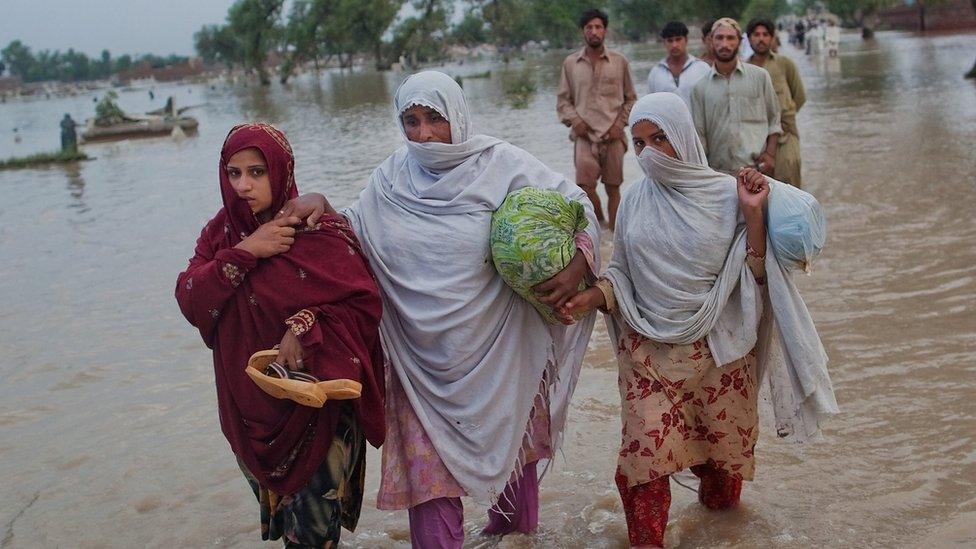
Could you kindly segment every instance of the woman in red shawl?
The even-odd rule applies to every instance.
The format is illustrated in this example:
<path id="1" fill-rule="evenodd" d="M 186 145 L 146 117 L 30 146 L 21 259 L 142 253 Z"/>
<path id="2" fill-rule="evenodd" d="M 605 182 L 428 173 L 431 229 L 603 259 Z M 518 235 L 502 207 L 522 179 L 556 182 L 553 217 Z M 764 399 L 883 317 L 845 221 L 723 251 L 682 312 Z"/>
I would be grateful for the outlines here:
<path id="1" fill-rule="evenodd" d="M 245 124 L 231 129 L 221 151 L 219 174 L 223 208 L 205 225 L 188 268 L 177 278 L 176 297 L 183 314 L 198 330 L 213 351 L 220 426 L 260 503 L 263 540 L 285 537 L 285 547 L 321 547 L 339 543 L 340 524 L 353 531 L 359 515 L 363 490 L 365 440 L 378 447 L 384 440 L 383 359 L 378 330 L 382 306 L 377 286 L 357 239 L 345 219 L 331 211 L 315 228 L 296 232 L 297 218 L 271 219 L 288 199 L 297 196 L 291 147 L 282 132 L 267 124 Z M 251 353 L 280 345 L 278 361 L 292 370 L 304 370 L 319 379 L 350 379 L 362 383 L 362 397 L 352 400 L 331 400 L 318 409 L 268 395 L 246 375 L 245 368 Z"/>

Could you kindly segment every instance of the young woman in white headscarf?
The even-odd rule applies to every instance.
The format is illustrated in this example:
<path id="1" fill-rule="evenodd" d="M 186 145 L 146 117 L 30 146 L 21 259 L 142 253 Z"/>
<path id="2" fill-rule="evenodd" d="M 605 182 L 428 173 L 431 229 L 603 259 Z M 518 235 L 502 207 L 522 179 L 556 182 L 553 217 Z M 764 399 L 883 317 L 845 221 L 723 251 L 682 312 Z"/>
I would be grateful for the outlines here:
<path id="1" fill-rule="evenodd" d="M 827 358 L 811 318 L 790 277 L 768 250 L 763 208 L 769 193 L 770 181 L 753 169 L 743 169 L 736 178 L 710 170 L 688 109 L 677 95 L 655 92 L 636 102 L 629 119 L 634 147 L 645 177 L 626 190 L 620 208 L 611 262 L 603 277 L 568 301 L 560 312 L 568 315 L 598 308 L 607 313 L 607 323 L 618 358 L 623 430 L 615 480 L 621 495 L 632 546 L 663 546 L 670 501 L 669 476 L 689 467 L 700 479 L 699 501 L 710 509 L 727 509 L 738 503 L 743 480 L 752 480 L 755 467 L 754 449 L 758 436 L 758 396 L 760 385 L 768 382 L 778 435 L 802 441 L 819 435 L 820 420 L 838 411 L 826 367 Z"/>
<path id="2" fill-rule="evenodd" d="M 576 235 L 577 253 L 565 270 L 535 288 L 541 300 L 557 308 L 574 295 L 581 279 L 595 280 L 599 232 L 592 206 L 581 189 L 520 148 L 496 138 L 474 134 L 463 92 L 454 80 L 441 72 L 427 71 L 406 78 L 395 94 L 395 116 L 406 143 L 375 170 L 357 202 L 340 212 L 348 217 L 374 270 L 385 301 L 380 333 L 389 361 L 387 389 L 387 430 L 378 503 L 380 509 L 409 509 L 412 545 L 419 548 L 460 548 L 464 538 L 461 496 L 491 506 L 486 534 L 534 531 L 538 521 L 539 461 L 548 462 L 561 442 L 567 409 L 596 315 L 591 315 L 574 326 L 552 326 L 503 282 L 493 265 L 488 242 L 492 216 L 510 192 L 529 186 L 553 190 L 584 205 L 589 225 Z M 316 197 L 303 198 L 282 212 L 307 214 Z"/>

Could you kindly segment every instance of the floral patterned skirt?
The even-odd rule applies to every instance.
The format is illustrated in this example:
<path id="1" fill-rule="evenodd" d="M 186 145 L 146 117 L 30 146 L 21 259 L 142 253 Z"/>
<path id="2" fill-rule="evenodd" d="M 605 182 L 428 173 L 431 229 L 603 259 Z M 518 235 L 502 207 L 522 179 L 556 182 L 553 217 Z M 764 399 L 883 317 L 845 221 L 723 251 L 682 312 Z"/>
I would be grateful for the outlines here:
<path id="1" fill-rule="evenodd" d="M 726 472 L 734 479 L 752 480 L 754 472 L 754 449 L 758 436 L 756 358 L 754 350 L 737 361 L 717 367 L 705 340 L 688 345 L 674 345 L 652 341 L 631 329 L 618 315 L 614 320 L 622 330 L 616 343 L 622 411 L 622 442 L 618 460 L 618 471 L 626 480 L 627 486 L 636 486 L 696 465 L 708 463 L 713 467 Z"/>
<path id="2" fill-rule="evenodd" d="M 364 434 L 350 406 L 345 406 L 337 424 L 333 440 L 325 459 L 319 469 L 306 486 L 294 494 L 282 497 L 262 486 L 239 460 L 238 464 L 259 502 L 262 540 L 276 540 L 283 537 L 285 548 L 329 548 L 338 546 L 341 526 L 354 532 L 360 513 L 364 490 L 366 443 Z"/>

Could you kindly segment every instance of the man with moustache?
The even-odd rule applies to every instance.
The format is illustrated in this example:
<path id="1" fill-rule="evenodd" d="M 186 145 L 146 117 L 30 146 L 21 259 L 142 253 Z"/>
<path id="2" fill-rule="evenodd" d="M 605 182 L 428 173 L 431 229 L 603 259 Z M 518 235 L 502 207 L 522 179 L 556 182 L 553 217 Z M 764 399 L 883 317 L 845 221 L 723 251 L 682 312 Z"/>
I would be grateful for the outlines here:
<path id="1" fill-rule="evenodd" d="M 750 21 L 747 26 L 747 36 L 754 52 L 748 62 L 763 68 L 769 73 L 779 104 L 782 132 L 779 142 L 773 178 L 800 187 L 801 183 L 801 166 L 800 143 L 796 115 L 805 102 L 805 90 L 796 65 L 791 59 L 775 52 L 773 46 L 775 42 L 775 27 L 769 19 L 757 18 Z"/>
<path id="2" fill-rule="evenodd" d="M 604 43 L 609 17 L 599 9 L 590 9 L 582 14 L 578 22 L 586 44 L 581 51 L 569 55 L 563 63 L 557 98 L 557 111 L 560 121 L 571 129 L 570 138 L 574 143 L 574 159 L 577 184 L 584 189 L 592 203 L 599 221 L 604 223 L 601 201 L 596 192 L 597 180 L 602 180 L 608 197 L 607 214 L 609 230 L 614 229 L 620 194 L 619 188 L 623 181 L 623 157 L 627 149 L 624 130 L 631 109 L 637 98 L 629 68 L 629 62 L 623 55 L 606 47 Z"/>
<path id="3" fill-rule="evenodd" d="M 702 77 L 710 72 L 710 65 L 687 53 L 688 37 L 689 31 L 686 25 L 681 22 L 673 21 L 666 24 L 661 32 L 661 37 L 668 52 L 667 56 L 651 68 L 647 80 L 649 93 L 662 92 L 670 92 L 679 95 L 690 110 L 691 104 L 691 92 L 694 86 Z"/>
<path id="4" fill-rule="evenodd" d="M 777 157 L 779 136 L 783 133 L 780 123 L 780 109 L 769 74 L 764 69 L 740 61 L 738 55 L 742 32 L 738 23 L 730 18 L 721 18 L 714 23 L 710 37 L 716 59 L 711 71 L 696 84 L 692 93 L 692 114 L 696 128 L 706 152 L 708 163 L 713 169 L 734 175 L 741 167 L 750 166 L 769 176 L 773 176 Z"/>

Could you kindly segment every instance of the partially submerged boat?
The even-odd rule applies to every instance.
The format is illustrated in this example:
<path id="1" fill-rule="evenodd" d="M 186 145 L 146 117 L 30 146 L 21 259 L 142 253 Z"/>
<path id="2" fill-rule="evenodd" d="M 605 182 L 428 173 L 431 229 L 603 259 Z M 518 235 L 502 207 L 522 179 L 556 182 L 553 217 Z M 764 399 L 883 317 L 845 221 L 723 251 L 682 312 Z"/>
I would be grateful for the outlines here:
<path id="1" fill-rule="evenodd" d="M 111 141 L 135 138 L 190 134 L 195 133 L 199 124 L 195 118 L 182 115 L 183 111 L 193 107 L 176 109 L 172 97 L 168 98 L 167 103 L 163 108 L 148 112 L 144 115 L 132 115 L 121 110 L 115 101 L 118 97 L 114 91 L 108 91 L 96 107 L 96 117 L 86 120 L 86 129 L 80 134 L 83 142 Z"/>
<path id="2" fill-rule="evenodd" d="M 166 117 L 147 117 L 134 120 L 130 119 L 117 123 L 105 126 L 96 125 L 93 118 L 88 120 L 86 129 L 81 133 L 81 137 L 84 142 L 110 141 L 134 138 L 166 136 L 171 135 L 176 127 L 188 134 L 196 131 L 199 124 L 195 118 L 189 117 L 170 118 Z"/>

